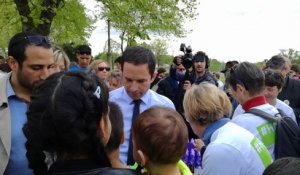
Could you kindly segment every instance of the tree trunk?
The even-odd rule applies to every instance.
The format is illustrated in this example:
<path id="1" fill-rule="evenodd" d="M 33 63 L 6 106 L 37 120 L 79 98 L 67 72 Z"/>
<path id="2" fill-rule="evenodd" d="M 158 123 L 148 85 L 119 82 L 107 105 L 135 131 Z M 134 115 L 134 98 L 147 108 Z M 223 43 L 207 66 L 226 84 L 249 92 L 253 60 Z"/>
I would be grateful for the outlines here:
<path id="1" fill-rule="evenodd" d="M 120 35 L 121 43 L 121 52 L 123 55 L 124 50 L 123 46 L 124 48 L 124 41 L 125 31 L 122 31 L 122 34 Z"/>
<path id="2" fill-rule="evenodd" d="M 22 28 L 23 31 L 27 31 L 34 32 L 44 35 L 49 35 L 51 27 L 52 21 L 56 14 L 55 11 L 64 0 L 43 0 L 42 5 L 42 10 L 39 19 L 42 22 L 36 26 L 33 21 L 30 8 L 28 4 L 28 0 L 14 0 L 15 3 L 17 7 L 17 9 L 21 18 Z"/>
<path id="3" fill-rule="evenodd" d="M 17 9 L 21 18 L 22 27 L 22 31 L 29 31 L 34 32 L 35 30 L 35 28 L 33 20 L 29 13 L 31 13 L 30 8 L 28 4 L 28 0 L 14 0 L 15 3 L 17 7 Z"/>

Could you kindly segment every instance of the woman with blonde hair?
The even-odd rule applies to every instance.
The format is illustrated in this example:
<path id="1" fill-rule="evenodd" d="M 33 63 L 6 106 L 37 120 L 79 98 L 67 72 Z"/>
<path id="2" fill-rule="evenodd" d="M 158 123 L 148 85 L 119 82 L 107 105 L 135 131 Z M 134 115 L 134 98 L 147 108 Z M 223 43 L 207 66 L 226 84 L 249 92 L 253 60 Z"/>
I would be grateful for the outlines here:
<path id="1" fill-rule="evenodd" d="M 195 134 L 204 141 L 206 147 L 202 161 L 204 175 L 208 174 L 219 175 L 223 174 L 238 175 L 253 175 L 262 174 L 263 170 L 273 161 L 266 147 L 255 136 L 245 129 L 229 121 L 229 117 L 231 112 L 231 104 L 226 94 L 214 85 L 205 82 L 198 85 L 194 85 L 191 89 L 186 92 L 183 103 L 186 119 L 190 124 Z"/>
<path id="2" fill-rule="evenodd" d="M 102 60 L 94 60 L 90 65 L 89 67 L 93 70 L 94 70 L 95 73 L 97 77 L 99 77 L 102 81 L 106 82 L 107 85 L 108 83 L 108 79 L 110 75 L 110 68 L 107 62 Z"/>
<path id="3" fill-rule="evenodd" d="M 51 73 L 54 73 L 63 71 L 67 71 L 69 70 L 70 62 L 68 55 L 63 51 L 64 50 L 58 47 L 55 47 L 54 50 L 54 67 L 52 69 Z"/>

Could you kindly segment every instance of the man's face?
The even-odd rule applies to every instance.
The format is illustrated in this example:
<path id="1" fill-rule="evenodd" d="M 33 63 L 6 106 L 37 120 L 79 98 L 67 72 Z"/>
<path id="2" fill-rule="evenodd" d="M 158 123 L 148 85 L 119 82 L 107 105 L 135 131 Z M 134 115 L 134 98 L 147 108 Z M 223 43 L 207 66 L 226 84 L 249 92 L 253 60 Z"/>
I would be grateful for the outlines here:
<path id="1" fill-rule="evenodd" d="M 277 98 L 278 94 L 280 93 L 280 89 L 277 88 L 277 86 L 265 86 L 264 93 L 264 95 L 266 99 L 268 102 L 269 103 L 270 103 L 274 102 Z"/>
<path id="2" fill-rule="evenodd" d="M 184 74 L 186 70 L 185 69 L 183 65 L 181 63 L 178 67 L 177 65 L 176 71 L 177 73 Z"/>
<path id="3" fill-rule="evenodd" d="M 66 71 L 66 67 L 63 59 L 61 60 L 60 60 L 56 63 L 54 64 L 52 69 L 50 70 L 50 74 L 52 74 L 63 71 Z"/>
<path id="4" fill-rule="evenodd" d="M 78 64 L 80 68 L 87 68 L 89 66 L 91 59 L 91 54 L 89 53 L 81 52 L 83 53 L 79 52 L 75 54 L 77 55 L 76 56 L 78 60 Z"/>
<path id="5" fill-rule="evenodd" d="M 120 87 L 121 86 L 121 82 L 114 77 L 112 77 L 109 82 L 109 87 L 110 91 L 114 90 Z"/>
<path id="6" fill-rule="evenodd" d="M 123 73 L 122 75 L 124 87 L 128 94 L 133 100 L 137 100 L 141 98 L 147 91 L 150 87 L 150 85 L 153 80 L 153 76 L 150 75 L 148 67 L 148 64 L 137 65 L 133 65 L 135 64 L 125 62 L 123 66 Z"/>
<path id="7" fill-rule="evenodd" d="M 193 65 L 194 63 L 194 69 L 196 73 L 201 73 L 205 72 L 206 62 L 204 61 L 194 61 Z"/>
<path id="8" fill-rule="evenodd" d="M 49 76 L 50 74 L 51 69 L 53 69 L 54 63 L 53 54 L 53 50 L 50 48 L 42 48 L 44 47 L 30 45 L 26 47 L 25 53 L 25 57 L 26 57 L 23 63 L 22 67 L 18 65 L 17 72 L 16 70 L 17 79 L 19 83 L 22 87 L 26 89 L 31 90 Z"/>

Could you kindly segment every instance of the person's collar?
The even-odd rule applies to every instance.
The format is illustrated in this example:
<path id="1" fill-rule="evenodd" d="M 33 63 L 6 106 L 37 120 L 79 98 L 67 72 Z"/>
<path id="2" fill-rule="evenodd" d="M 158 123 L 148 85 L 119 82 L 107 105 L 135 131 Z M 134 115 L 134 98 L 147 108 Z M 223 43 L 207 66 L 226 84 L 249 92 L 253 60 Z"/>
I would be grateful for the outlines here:
<path id="1" fill-rule="evenodd" d="M 147 104 L 147 103 L 149 100 L 150 97 L 151 99 L 151 93 L 149 88 L 146 93 L 140 98 L 142 101 L 142 103 Z M 125 98 L 133 104 L 133 100 L 134 101 L 128 94 L 124 86 L 123 89 L 123 93 Z"/>
<path id="2" fill-rule="evenodd" d="M 242 108 L 245 110 L 243 111 L 247 111 L 251 108 L 262 105 L 267 103 L 267 102 L 264 96 L 259 96 L 255 97 L 247 101 L 243 104 L 242 103 Z"/>
<path id="3" fill-rule="evenodd" d="M 203 137 L 203 143 L 204 141 L 205 145 L 208 145 L 210 143 L 210 139 L 213 133 L 218 129 L 224 125 L 228 122 L 229 122 L 229 118 L 222 118 L 218 120 L 213 123 L 209 124 L 207 128 L 204 131 L 203 135 L 202 139 Z"/>
<path id="4" fill-rule="evenodd" d="M 7 88 L 7 97 L 14 96 L 18 97 L 18 98 L 26 103 L 30 103 L 31 91 L 21 86 L 17 79 L 16 75 L 12 73 L 9 79 L 8 80 L 7 86 L 10 86 L 8 87 Z"/>

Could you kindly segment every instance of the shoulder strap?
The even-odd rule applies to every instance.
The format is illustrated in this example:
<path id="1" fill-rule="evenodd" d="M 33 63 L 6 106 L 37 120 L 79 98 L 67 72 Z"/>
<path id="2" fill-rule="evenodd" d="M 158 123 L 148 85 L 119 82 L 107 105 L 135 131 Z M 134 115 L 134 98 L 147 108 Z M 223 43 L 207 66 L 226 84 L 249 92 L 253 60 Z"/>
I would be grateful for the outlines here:
<path id="1" fill-rule="evenodd" d="M 276 115 L 278 115 L 282 117 L 287 117 L 287 114 L 282 110 L 278 108 L 276 109 L 280 112 Z"/>
<path id="2" fill-rule="evenodd" d="M 269 121 L 277 121 L 277 119 L 273 116 L 271 114 L 267 113 L 262 110 L 254 108 L 251 109 L 250 108 L 247 112 L 246 110 L 246 113 L 250 113 L 256 115 L 265 119 Z"/>

